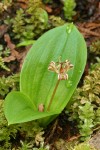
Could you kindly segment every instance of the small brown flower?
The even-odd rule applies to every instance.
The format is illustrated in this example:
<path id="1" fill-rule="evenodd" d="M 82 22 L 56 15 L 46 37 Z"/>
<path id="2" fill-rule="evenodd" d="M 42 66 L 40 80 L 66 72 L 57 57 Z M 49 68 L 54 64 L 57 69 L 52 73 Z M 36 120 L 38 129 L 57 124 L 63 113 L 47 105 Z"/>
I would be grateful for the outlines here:
<path id="1" fill-rule="evenodd" d="M 60 59 L 58 63 L 57 61 L 56 63 L 52 61 L 51 62 L 48 68 L 48 70 L 55 72 L 58 74 L 58 80 L 67 80 L 68 78 L 68 73 L 67 75 L 68 70 L 69 70 L 74 67 L 73 66 L 70 62 L 71 61 L 67 60 L 65 62 L 61 62 Z"/>

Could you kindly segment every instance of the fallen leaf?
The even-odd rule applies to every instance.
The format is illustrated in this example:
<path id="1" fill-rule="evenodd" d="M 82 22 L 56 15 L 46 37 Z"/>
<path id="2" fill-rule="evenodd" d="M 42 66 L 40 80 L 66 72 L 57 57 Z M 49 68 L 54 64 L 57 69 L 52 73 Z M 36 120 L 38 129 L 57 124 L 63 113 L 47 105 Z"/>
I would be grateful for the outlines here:
<path id="1" fill-rule="evenodd" d="M 20 55 L 19 54 L 15 49 L 16 45 L 15 47 L 15 44 L 12 43 L 10 38 L 9 34 L 5 34 L 4 37 L 5 42 L 7 43 L 7 47 L 9 48 L 11 52 L 11 56 L 13 56 L 13 57 L 9 57 L 8 59 L 10 62 L 10 58 L 11 58 L 11 61 L 15 59 L 14 58 L 18 60 L 20 60 Z M 7 61 L 7 58 L 3 59 Z M 12 60 L 12 58 L 13 58 L 13 59 Z"/>
<path id="2" fill-rule="evenodd" d="M 1 39 L 6 32 L 7 32 L 8 28 L 8 26 L 6 25 L 1 25 L 0 28 L 0 37 Z"/>

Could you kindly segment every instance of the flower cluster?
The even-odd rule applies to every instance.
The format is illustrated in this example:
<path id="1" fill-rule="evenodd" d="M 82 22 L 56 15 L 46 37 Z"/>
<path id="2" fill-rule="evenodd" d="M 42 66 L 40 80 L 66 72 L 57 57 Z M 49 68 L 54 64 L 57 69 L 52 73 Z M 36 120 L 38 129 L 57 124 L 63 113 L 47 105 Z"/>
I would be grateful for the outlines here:
<path id="1" fill-rule="evenodd" d="M 68 70 L 69 70 L 74 67 L 73 66 L 70 62 L 71 61 L 67 60 L 63 62 L 60 61 L 55 63 L 56 62 L 52 61 L 51 62 L 49 65 L 48 70 L 55 72 L 58 74 L 58 80 L 68 80 L 68 73 L 67 75 Z"/>

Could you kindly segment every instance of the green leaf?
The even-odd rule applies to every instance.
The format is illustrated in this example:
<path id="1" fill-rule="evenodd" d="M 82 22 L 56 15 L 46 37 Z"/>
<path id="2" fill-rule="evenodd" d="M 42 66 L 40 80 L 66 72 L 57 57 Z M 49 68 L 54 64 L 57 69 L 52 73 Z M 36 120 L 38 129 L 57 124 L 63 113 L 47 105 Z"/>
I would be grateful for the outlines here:
<path id="1" fill-rule="evenodd" d="M 4 104 L 4 109 L 5 115 L 8 121 L 9 126 L 10 124 L 19 123 L 25 122 L 38 119 L 45 117 L 50 116 L 53 114 L 55 114 L 59 113 L 59 111 L 51 112 L 39 112 L 36 108 L 34 104 L 30 101 L 29 97 L 28 97 L 24 94 L 20 92 L 12 91 L 14 92 L 9 93 L 6 98 Z"/>
<path id="2" fill-rule="evenodd" d="M 17 47 L 27 46 L 30 45 L 34 44 L 35 40 L 26 40 L 22 42 L 18 44 L 17 43 Z"/>
<path id="3" fill-rule="evenodd" d="M 48 71 L 48 67 L 51 61 L 57 62 L 59 57 L 61 56 L 62 61 L 65 61 L 67 58 L 74 66 L 74 68 L 68 72 L 69 79 L 67 80 L 60 81 L 60 83 L 55 94 L 53 101 L 50 108 L 50 111 L 54 111 L 58 109 L 61 112 L 64 108 L 70 99 L 73 93 L 76 88 L 79 81 L 83 73 L 86 62 L 87 55 L 87 51 L 85 42 L 83 37 L 79 32 L 76 27 L 72 24 L 67 24 L 53 29 L 49 31 L 42 36 L 36 41 L 26 57 L 23 66 L 21 73 L 20 84 L 20 91 L 28 95 L 28 96 L 33 104 L 37 107 L 42 103 L 45 107 L 45 111 L 46 111 L 56 84 L 58 79 L 57 78 L 57 74 L 56 74 L 52 72 Z M 55 117 L 48 117 L 44 122 L 43 124 L 49 124 L 47 123 Z"/>
<path id="4" fill-rule="evenodd" d="M 58 27 L 49 31 L 42 36 L 36 41 L 26 57 L 25 61 L 22 68 L 20 82 L 20 92 L 12 92 L 8 94 L 5 100 L 4 105 L 4 112 L 9 124 L 18 123 L 39 119 L 39 123 L 45 126 L 53 120 L 64 108 L 70 99 L 83 73 L 86 61 L 87 53 L 86 45 L 83 37 L 79 32 L 76 27 L 72 24 L 67 24 L 60 27 Z M 48 110 L 48 106 L 58 80 L 58 75 L 55 73 L 48 71 L 48 67 L 51 61 L 58 62 L 58 58 L 61 56 L 62 61 L 64 61 L 68 59 L 74 66 L 74 68 L 68 72 L 68 80 L 61 80 L 58 86 L 52 101 L 49 112 Z M 38 108 L 40 104 L 44 104 L 44 112 L 40 112 L 39 113 Z"/>

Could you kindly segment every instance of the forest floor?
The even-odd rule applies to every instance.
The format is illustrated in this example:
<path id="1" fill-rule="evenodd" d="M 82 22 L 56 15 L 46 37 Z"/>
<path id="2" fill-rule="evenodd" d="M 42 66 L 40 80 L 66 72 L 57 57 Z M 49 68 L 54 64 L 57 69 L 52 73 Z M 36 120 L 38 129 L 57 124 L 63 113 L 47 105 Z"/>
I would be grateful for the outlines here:
<path id="1" fill-rule="evenodd" d="M 24 59 L 31 46 L 32 45 L 25 45 L 21 47 L 18 47 L 17 44 L 21 43 L 19 39 L 16 40 L 14 37 L 17 34 L 12 32 L 12 22 L 11 20 L 9 24 L 9 18 L 13 20 L 16 14 L 16 12 L 20 7 L 24 10 L 27 8 L 28 2 L 27 0 L 16 0 L 16 2 L 12 2 L 10 6 L 8 3 L 2 6 L 2 11 L 0 11 L 0 52 L 3 59 L 3 63 L 7 66 L 6 67 L 2 66 L 0 66 L 0 75 L 1 79 L 4 75 L 7 79 L 11 75 L 20 73 L 23 62 Z M 75 10 L 76 14 L 72 17 L 72 21 L 77 27 L 78 29 L 83 35 L 87 44 L 88 52 L 88 57 L 87 64 L 85 69 L 84 76 L 88 75 L 88 71 L 91 63 L 95 63 L 96 61 L 96 57 L 100 57 L 100 4 L 99 0 L 86 0 L 82 1 L 80 0 L 76 0 L 76 5 Z M 51 147 L 51 150 L 57 150 L 55 149 L 62 150 L 67 150 L 66 147 L 66 143 L 69 142 L 69 143 L 75 141 L 79 140 L 80 136 L 75 122 L 69 122 L 66 116 L 65 111 L 63 111 L 56 120 L 49 125 L 45 131 L 45 143 L 47 144 L 49 143 Z M 44 10 L 46 10 L 49 16 L 55 15 L 54 16 L 60 17 L 66 22 L 72 22 L 68 20 L 64 18 L 64 15 L 62 11 L 62 3 L 55 0 L 52 2 L 54 3 L 45 3 L 43 6 Z M 95 129 L 93 133 L 92 137 L 90 141 L 91 145 L 96 146 L 94 147 L 98 149 L 96 150 L 100 150 L 100 125 L 97 130 Z M 90 49 L 91 45 L 97 41 L 99 41 L 99 50 L 95 53 L 90 51 Z M 4 99 L 7 93 L 3 96 L 0 92 L 0 99 Z M 30 40 L 37 40 L 42 33 L 41 33 L 33 39 Z M 3 2 L 0 2 L 0 8 L 2 3 Z M 46 29 L 46 30 L 42 32 L 45 32 L 49 29 Z"/>

